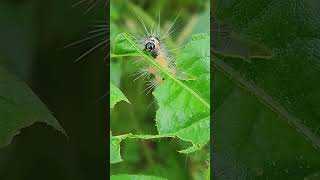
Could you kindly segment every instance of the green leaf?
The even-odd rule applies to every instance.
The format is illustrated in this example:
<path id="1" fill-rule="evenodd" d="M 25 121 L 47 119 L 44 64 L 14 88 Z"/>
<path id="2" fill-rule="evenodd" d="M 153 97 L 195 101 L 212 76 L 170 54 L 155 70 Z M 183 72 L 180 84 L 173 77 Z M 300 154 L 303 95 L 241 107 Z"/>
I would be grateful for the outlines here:
<path id="1" fill-rule="evenodd" d="M 112 136 L 112 134 L 110 131 L 110 163 L 117 163 L 122 161 L 120 154 L 120 144 L 122 140 L 125 136 Z M 110 82 L 110 109 L 112 109 L 116 103 L 122 100 L 127 102 L 129 103 L 128 99 L 125 96 L 114 84 Z"/>
<path id="2" fill-rule="evenodd" d="M 120 153 L 120 144 L 123 138 L 120 136 L 112 136 L 112 134 L 110 131 L 110 163 L 117 163 L 122 161 L 122 159 Z"/>
<path id="3" fill-rule="evenodd" d="M 211 118 L 207 117 L 185 128 L 179 130 L 175 133 L 173 134 L 175 135 L 181 139 L 185 141 L 189 141 L 191 142 L 193 146 L 188 148 L 189 149 L 179 151 L 179 152 L 184 153 L 190 153 L 196 151 L 200 149 L 209 142 L 210 138 L 210 119 Z"/>
<path id="4" fill-rule="evenodd" d="M 160 134 L 164 135 L 179 132 L 179 137 L 186 138 L 194 144 L 193 148 L 182 152 L 191 152 L 198 149 L 209 141 L 209 125 L 210 117 L 209 119 L 210 87 L 210 54 L 209 36 L 205 35 L 197 35 L 183 48 L 181 56 L 176 60 L 177 68 L 187 74 L 197 79 L 193 81 L 180 81 L 170 78 L 166 79 L 163 85 L 159 86 L 153 93 L 158 103 L 159 107 L 156 116 L 157 127 Z"/>
<path id="5" fill-rule="evenodd" d="M 131 45 L 133 44 L 128 43 L 128 38 L 132 39 L 131 40 L 131 42 L 133 38 L 131 35 L 130 37 L 126 34 L 124 33 L 120 33 L 122 34 L 117 35 L 115 39 L 115 41 L 112 52 L 111 57 L 111 58 L 113 57 L 130 56 L 139 56 L 142 54 L 139 54 L 134 46 Z"/>
<path id="6" fill-rule="evenodd" d="M 113 83 L 110 82 L 110 109 L 112 109 L 116 103 L 120 102 L 118 101 L 122 101 L 122 100 L 127 102 L 130 103 L 128 99 L 125 96 L 120 90 L 120 89 L 116 87 Z"/>
<path id="7" fill-rule="evenodd" d="M 244 35 L 247 40 L 255 43 L 261 47 L 267 47 L 273 55 L 269 58 L 265 58 L 231 57 L 227 54 L 220 53 L 214 55 L 214 66 L 220 72 L 215 74 L 214 92 L 217 98 L 215 106 L 215 113 L 217 121 L 215 126 L 216 157 L 222 159 L 216 164 L 225 172 L 230 172 L 230 177 L 233 171 L 233 177 L 258 177 L 262 179 L 301 179 L 320 170 L 320 115 L 319 111 L 320 93 L 320 87 L 318 78 L 320 74 L 319 62 L 320 52 L 319 30 L 320 26 L 319 1 L 286 0 L 280 1 L 238 0 L 226 1 L 218 0 L 215 5 L 216 9 L 216 18 L 230 25 L 234 31 Z M 243 88 L 236 88 L 231 82 Z M 230 166 L 235 167 L 231 171 Z"/>
<path id="8" fill-rule="evenodd" d="M 166 180 L 165 178 L 155 177 L 155 176 L 139 175 L 134 175 L 123 174 L 119 175 L 113 175 L 111 176 L 111 180 Z"/>
<path id="9" fill-rule="evenodd" d="M 138 55 L 142 57 L 161 71 L 165 78 L 165 82 L 156 89 L 153 93 L 158 103 L 159 107 L 156 116 L 156 121 L 159 134 L 164 137 L 171 136 L 176 136 L 186 141 L 191 141 L 192 147 L 179 152 L 188 153 L 198 150 L 209 141 L 210 101 L 210 49 L 209 36 L 205 34 L 201 34 L 193 36 L 192 40 L 182 49 L 182 53 L 176 61 L 177 69 L 195 78 L 195 81 L 184 81 L 172 74 L 161 66 L 148 55 L 143 52 L 130 35 L 123 33 L 116 38 L 113 53 L 113 57 L 118 56 L 134 56 Z"/>
<path id="10" fill-rule="evenodd" d="M 8 145 L 12 140 L 14 136 L 18 134 L 21 129 L 32 125 L 37 122 L 42 122 L 52 126 L 59 131 L 66 135 L 66 133 L 57 120 L 50 113 L 47 108 L 25 83 L 19 80 L 4 69 L 0 67 L 0 147 Z"/>
<path id="11" fill-rule="evenodd" d="M 126 138 L 141 139 L 145 139 L 145 140 L 161 138 L 170 137 L 174 137 L 174 135 L 160 136 L 162 135 L 137 135 L 127 134 L 115 136 L 112 136 L 112 134 L 110 131 L 110 162 L 111 164 L 118 163 L 124 160 L 121 157 L 120 151 L 121 141 Z"/>

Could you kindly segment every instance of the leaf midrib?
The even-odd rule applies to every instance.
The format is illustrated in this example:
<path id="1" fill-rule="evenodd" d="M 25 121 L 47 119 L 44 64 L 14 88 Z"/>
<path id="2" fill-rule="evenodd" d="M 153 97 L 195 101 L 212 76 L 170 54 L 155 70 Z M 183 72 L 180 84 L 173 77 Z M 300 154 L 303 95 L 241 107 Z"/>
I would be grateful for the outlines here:
<path id="1" fill-rule="evenodd" d="M 254 84 L 251 83 L 247 81 L 242 77 L 237 76 L 238 72 L 227 64 L 218 58 L 216 56 L 214 60 L 215 61 L 214 66 L 217 70 L 221 72 L 228 77 L 234 81 L 235 81 L 238 86 L 249 92 L 253 93 L 254 96 L 258 98 L 258 99 L 264 106 L 282 117 L 286 120 L 288 124 L 293 126 L 297 132 L 303 136 L 316 150 L 320 150 L 320 139 L 306 126 L 302 124 L 302 120 L 297 117 L 293 115 L 285 109 L 285 107 L 280 104 L 276 101 L 268 94 Z"/>

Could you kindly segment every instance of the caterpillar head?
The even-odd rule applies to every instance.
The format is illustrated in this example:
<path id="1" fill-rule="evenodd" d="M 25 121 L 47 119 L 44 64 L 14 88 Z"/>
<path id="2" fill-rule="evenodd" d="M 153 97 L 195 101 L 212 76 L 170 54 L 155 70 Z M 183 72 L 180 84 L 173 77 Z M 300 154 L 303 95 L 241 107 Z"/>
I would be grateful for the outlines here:
<path id="1" fill-rule="evenodd" d="M 144 44 L 145 48 L 144 46 L 144 51 L 146 51 L 150 52 L 153 58 L 156 58 L 160 53 L 160 43 L 158 38 L 153 36 L 149 36 L 146 40 Z"/>

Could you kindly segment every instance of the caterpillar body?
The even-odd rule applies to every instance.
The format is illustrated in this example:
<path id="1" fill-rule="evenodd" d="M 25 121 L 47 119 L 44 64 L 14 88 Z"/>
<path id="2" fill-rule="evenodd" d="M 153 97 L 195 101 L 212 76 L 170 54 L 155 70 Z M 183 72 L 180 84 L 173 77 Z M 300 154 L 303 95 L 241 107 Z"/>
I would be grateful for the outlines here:
<path id="1" fill-rule="evenodd" d="M 160 19 L 158 23 L 158 27 L 157 31 L 153 30 L 149 33 L 144 23 L 140 18 L 138 15 L 140 21 L 144 27 L 146 32 L 146 35 L 136 37 L 137 42 L 141 45 L 141 49 L 146 52 L 149 52 L 154 60 L 163 68 L 167 70 L 174 76 L 175 76 L 177 71 L 176 72 L 175 62 L 173 56 L 168 52 L 170 52 L 167 47 L 166 44 L 166 38 L 169 34 L 168 33 L 176 20 L 178 16 L 176 18 L 170 26 L 166 34 L 165 35 L 161 35 L 160 30 Z M 165 80 L 162 76 L 160 71 L 153 65 L 149 65 L 141 71 L 140 72 L 140 77 L 144 75 L 149 77 L 151 75 L 155 77 L 150 81 L 148 81 L 150 85 L 146 88 L 150 90 L 149 91 L 158 85 L 162 84 Z"/>

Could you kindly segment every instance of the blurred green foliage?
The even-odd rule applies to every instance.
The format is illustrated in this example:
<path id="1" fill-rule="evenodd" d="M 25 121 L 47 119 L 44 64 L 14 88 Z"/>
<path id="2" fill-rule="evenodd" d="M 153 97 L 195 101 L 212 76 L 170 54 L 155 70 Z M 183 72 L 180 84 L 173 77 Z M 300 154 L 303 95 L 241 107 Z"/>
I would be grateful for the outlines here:
<path id="1" fill-rule="evenodd" d="M 170 48 L 179 48 L 186 42 L 191 39 L 191 35 L 197 33 L 205 33 L 210 34 L 209 11 L 209 1 L 184 1 L 180 0 L 172 1 L 138 1 L 112 0 L 110 3 L 110 20 L 111 48 L 115 38 L 119 33 L 124 32 L 135 35 L 144 33 L 144 29 L 138 19 L 137 14 L 143 19 L 147 27 L 151 28 L 153 24 L 157 24 L 160 13 L 161 19 L 161 26 L 164 31 L 168 28 L 170 24 L 180 12 L 180 15 L 174 26 L 175 31 L 170 35 Z M 111 174 L 140 174 L 164 177 L 170 179 L 204 179 L 206 175 L 209 158 L 209 151 L 208 147 L 186 156 L 177 152 L 177 150 L 185 148 L 191 145 L 175 139 L 146 140 L 128 139 L 121 144 L 121 153 L 124 161 L 120 163 L 111 165 Z M 157 108 L 151 93 L 147 94 L 143 92 L 146 87 L 145 81 L 141 79 L 134 81 L 133 75 L 140 69 L 134 62 L 135 58 L 112 58 L 110 63 L 111 75 L 111 81 L 120 88 L 123 93 L 130 100 L 131 104 L 120 102 L 116 105 L 112 111 L 110 125 L 113 135 L 117 135 L 130 133 L 135 134 L 158 134 L 155 124 L 155 112 Z"/>
<path id="2" fill-rule="evenodd" d="M 69 139 L 51 127 L 41 123 L 22 129 L 14 138 L 11 144 L 0 149 L 0 180 L 7 180 L 62 180 L 66 179 L 70 180 L 107 179 L 106 163 L 107 135 L 106 131 L 107 125 L 107 116 L 104 100 L 96 101 L 107 92 L 107 68 L 103 59 L 106 54 L 106 50 L 92 53 L 78 63 L 74 63 L 75 59 L 98 42 L 96 38 L 71 48 L 62 49 L 65 45 L 88 36 L 87 32 L 93 29 L 94 22 L 98 20 L 105 20 L 106 14 L 106 8 L 102 6 L 97 6 L 86 15 L 82 15 L 88 5 L 82 5 L 74 8 L 72 7 L 78 0 L 67 1 L 63 0 L 39 1 L 28 0 L 24 1 L 0 0 L 0 66 L 21 81 L 25 82 L 35 95 L 28 89 L 27 94 L 19 93 L 20 96 L 11 97 L 11 94 L 24 90 L 27 86 L 21 83 L 10 88 L 10 83 L 5 83 L 10 79 L 1 72 L 0 89 L 0 96 L 5 96 L 0 101 L 9 97 L 15 100 L 22 108 L 11 109 L 6 106 L 1 106 L 1 111 L 20 118 L 26 121 L 39 121 L 50 120 L 48 116 L 42 116 L 44 110 L 40 109 L 33 111 L 38 103 L 30 98 L 38 96 L 48 108 L 47 112 L 55 117 L 68 134 Z M 0 119 L 2 123 L 8 121 L 1 112 Z M 30 119 L 36 116 L 40 119 Z M 31 102 L 29 106 L 24 102 Z"/>

